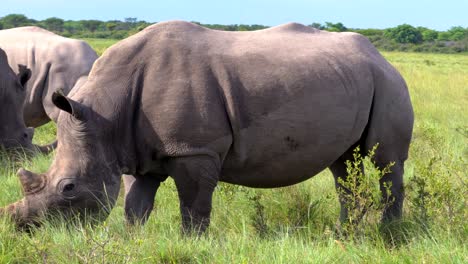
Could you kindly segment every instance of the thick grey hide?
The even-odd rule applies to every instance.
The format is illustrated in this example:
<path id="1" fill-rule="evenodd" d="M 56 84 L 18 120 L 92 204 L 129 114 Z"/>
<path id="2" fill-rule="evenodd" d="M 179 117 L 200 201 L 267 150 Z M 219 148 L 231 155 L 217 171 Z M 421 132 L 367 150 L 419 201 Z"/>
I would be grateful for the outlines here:
<path id="1" fill-rule="evenodd" d="M 26 128 L 23 119 L 23 114 L 22 107 L 25 94 L 24 85 L 28 80 L 31 74 L 30 70 L 23 66 L 15 65 L 19 72 L 18 77 L 13 71 L 8 64 L 7 57 L 4 51 L 0 48 L 0 148 L 9 149 L 13 149 L 22 148 L 32 150 L 33 148 L 32 142 L 33 134 L 33 128 Z"/>
<path id="2" fill-rule="evenodd" d="M 10 66 L 16 71 L 18 64 L 25 65 L 32 70 L 32 76 L 27 86 L 24 104 L 24 119 L 27 126 L 37 127 L 51 121 L 49 120 L 57 121 L 59 111 L 53 105 L 51 101 L 51 96 L 54 91 L 62 89 L 66 95 L 73 89 L 76 90 L 86 81 L 88 74 L 94 62 L 97 58 L 95 51 L 84 41 L 66 38 L 60 36 L 41 28 L 32 26 L 0 30 L 0 47 L 7 53 Z"/>
<path id="3" fill-rule="evenodd" d="M 111 47 L 96 62 L 86 83 L 70 98 L 55 93 L 53 102 L 62 110 L 58 120 L 58 134 L 59 144 L 54 162 L 47 173 L 48 185 L 42 191 L 26 197 L 26 201 L 42 201 L 41 206 L 46 209 L 58 206 L 59 197 L 70 201 L 71 208 L 88 209 L 105 204 L 90 202 L 97 197 L 115 202 L 119 188 L 121 174 L 125 173 L 126 192 L 125 211 L 129 222 L 146 220 L 153 207 L 154 197 L 160 182 L 171 176 L 174 180 L 179 194 L 183 227 L 187 230 L 203 230 L 208 226 L 212 194 L 219 181 L 254 187 L 277 187 L 291 185 L 308 179 L 329 167 L 337 180 L 346 176 L 345 160 L 349 159 L 355 146 L 359 145 L 364 153 L 378 143 L 379 147 L 375 159 L 378 166 L 383 167 L 393 161 L 392 171 L 381 181 L 391 183 L 390 200 L 395 200 L 384 212 L 384 219 L 400 218 L 403 199 L 403 164 L 407 158 L 413 125 L 413 112 L 407 87 L 401 76 L 379 53 L 364 36 L 353 33 L 330 33 L 293 23 L 254 32 L 226 32 L 211 30 L 187 22 L 171 21 L 154 25 Z M 20 172 L 26 179 L 35 174 Z M 346 215 L 346 207 L 342 205 L 342 220 Z"/>

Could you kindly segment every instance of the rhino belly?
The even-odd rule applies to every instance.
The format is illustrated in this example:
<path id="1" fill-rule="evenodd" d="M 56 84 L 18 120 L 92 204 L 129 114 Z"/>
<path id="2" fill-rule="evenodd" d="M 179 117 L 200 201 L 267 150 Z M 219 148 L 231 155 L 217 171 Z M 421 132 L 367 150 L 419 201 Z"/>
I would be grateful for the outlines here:
<path id="1" fill-rule="evenodd" d="M 328 167 L 356 142 L 360 139 L 368 120 L 370 105 L 359 100 L 350 100 L 344 96 L 342 97 L 306 97 L 291 101 L 273 112 L 259 119 L 233 137 L 232 147 L 224 162 L 220 180 L 231 183 L 253 187 L 267 188 L 291 185 L 305 180 L 317 174 Z"/>

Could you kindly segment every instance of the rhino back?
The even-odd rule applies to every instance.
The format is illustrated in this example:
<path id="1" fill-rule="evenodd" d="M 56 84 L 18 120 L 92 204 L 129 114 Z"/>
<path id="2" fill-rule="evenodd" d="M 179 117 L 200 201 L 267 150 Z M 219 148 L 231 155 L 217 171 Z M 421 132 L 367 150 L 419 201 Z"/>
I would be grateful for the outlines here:
<path id="1" fill-rule="evenodd" d="M 166 156 L 186 156 L 204 152 L 218 154 L 223 162 L 221 180 L 245 185 L 269 187 L 287 185 L 304 180 L 326 168 L 360 138 L 367 124 L 374 92 L 373 69 L 384 61 L 372 45 L 360 35 L 323 32 L 297 24 L 289 24 L 274 28 L 253 32 L 223 32 L 206 29 L 190 23 L 176 21 L 156 24 L 110 48 L 96 63 L 90 75 L 92 83 L 105 83 L 107 88 L 103 88 L 103 93 L 118 95 L 111 100 L 117 101 L 129 94 L 128 89 L 137 89 L 140 99 L 137 105 L 132 106 L 137 113 L 131 121 L 133 126 L 138 127 L 136 147 L 143 172 L 151 169 L 152 164 Z"/>
<path id="2" fill-rule="evenodd" d="M 2 48 L 7 52 L 10 66 L 15 70 L 17 64 L 21 64 L 25 65 L 31 69 L 33 74 L 27 86 L 27 93 L 24 108 L 25 120 L 28 125 L 34 126 L 38 126 L 47 122 L 51 119 L 56 120 L 58 113 L 55 109 L 50 101 L 50 96 L 52 92 L 58 89 L 63 89 L 66 94 L 73 88 L 80 77 L 88 75 L 93 63 L 97 59 L 97 55 L 91 47 L 82 41 L 65 38 L 43 29 L 36 27 L 22 27 L 13 29 L 0 30 L 0 48 Z"/>

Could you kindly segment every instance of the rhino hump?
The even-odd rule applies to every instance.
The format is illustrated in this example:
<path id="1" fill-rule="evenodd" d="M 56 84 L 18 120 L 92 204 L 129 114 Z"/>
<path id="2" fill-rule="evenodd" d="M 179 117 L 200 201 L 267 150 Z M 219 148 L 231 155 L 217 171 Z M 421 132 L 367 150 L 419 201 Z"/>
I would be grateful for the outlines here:
<path id="1" fill-rule="evenodd" d="M 40 27 L 34 26 L 25 26 L 23 27 L 19 27 L 11 29 L 8 30 L 19 32 L 23 31 L 32 32 L 40 32 L 44 34 L 59 36 L 59 35 L 56 34 Z"/>
<path id="2" fill-rule="evenodd" d="M 4 49 L 8 55 L 9 63 L 12 69 L 16 70 L 18 64 L 23 64 L 30 68 L 32 72 L 32 76 L 26 88 L 26 99 L 24 103 L 24 118 L 27 125 L 36 127 L 46 123 L 51 120 L 56 121 L 59 112 L 51 103 L 50 97 L 53 92 L 58 89 L 63 89 L 67 95 L 73 89 L 79 88 L 88 74 L 94 62 L 97 58 L 95 51 L 84 41 L 66 38 L 44 29 L 34 26 L 28 26 L 10 29 L 0 30 L 0 48 Z"/>

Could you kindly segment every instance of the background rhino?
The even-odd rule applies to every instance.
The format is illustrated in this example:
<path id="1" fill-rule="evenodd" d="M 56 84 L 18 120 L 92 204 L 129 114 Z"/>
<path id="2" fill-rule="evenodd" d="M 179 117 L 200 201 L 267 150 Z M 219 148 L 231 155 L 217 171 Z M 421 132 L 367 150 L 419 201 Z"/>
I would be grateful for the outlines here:
<path id="1" fill-rule="evenodd" d="M 86 80 L 89 72 L 94 62 L 97 58 L 97 54 L 88 44 L 83 41 L 61 37 L 53 33 L 38 27 L 21 27 L 12 29 L 0 30 L 0 48 L 4 49 L 8 56 L 9 63 L 12 68 L 16 70 L 16 65 L 21 64 L 25 65 L 32 70 L 32 76 L 27 86 L 26 95 L 24 103 L 24 119 L 27 126 L 38 127 L 52 120 L 57 121 L 59 111 L 52 105 L 51 98 L 52 93 L 58 89 L 62 89 L 66 95 L 73 89 L 78 89 Z"/>
<path id="2" fill-rule="evenodd" d="M 392 171 L 383 178 L 381 184 L 391 183 L 390 199 L 395 200 L 384 212 L 384 220 L 401 216 L 403 197 L 403 167 L 407 156 L 413 128 L 413 112 L 407 87 L 401 76 L 378 52 L 365 37 L 352 33 L 330 33 L 297 24 L 289 24 L 254 32 L 224 32 L 211 30 L 189 23 L 176 21 L 156 24 L 113 46 L 96 62 L 86 84 L 70 98 L 58 93 L 53 96 L 53 103 L 62 110 L 58 122 L 59 147 L 52 165 L 45 174 L 37 174 L 21 169 L 18 173 L 25 192 L 24 199 L 5 208 L 20 223 L 32 221 L 36 216 L 53 209 L 62 211 L 100 209 L 113 203 L 117 197 L 122 173 L 134 175 L 126 178 L 125 212 L 129 221 L 146 220 L 153 207 L 154 198 L 160 183 L 170 175 L 174 179 L 179 195 L 183 227 L 187 230 L 198 227 L 202 232 L 209 224 L 212 195 L 218 181 L 254 187 L 270 188 L 291 185 L 305 180 L 329 167 L 337 180 L 346 176 L 345 160 L 350 159 L 357 144 L 364 153 L 379 142 L 379 148 L 374 160 L 381 167 L 394 160 Z M 342 206 L 342 216 L 346 216 L 346 208 Z"/>
<path id="3" fill-rule="evenodd" d="M 23 109 L 22 109 L 25 92 L 24 86 L 30 77 L 32 72 L 24 66 L 18 66 L 18 75 L 17 77 L 8 64 L 7 57 L 4 51 L 0 48 L 0 148 L 5 148 L 7 149 L 20 147 L 31 150 L 33 149 L 32 141 L 34 129 L 26 127 L 23 120 Z"/>

